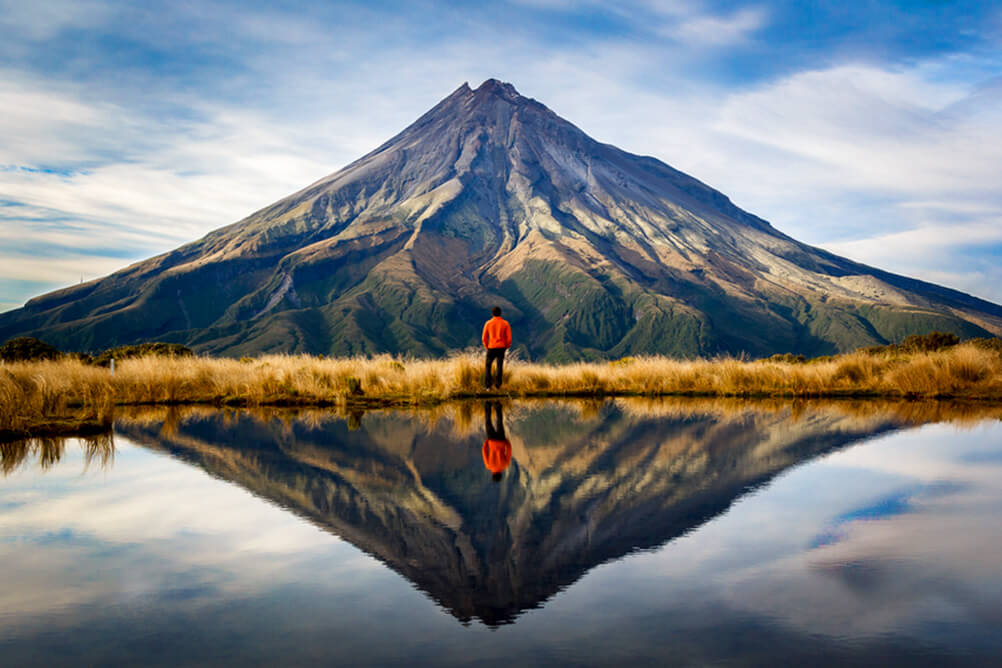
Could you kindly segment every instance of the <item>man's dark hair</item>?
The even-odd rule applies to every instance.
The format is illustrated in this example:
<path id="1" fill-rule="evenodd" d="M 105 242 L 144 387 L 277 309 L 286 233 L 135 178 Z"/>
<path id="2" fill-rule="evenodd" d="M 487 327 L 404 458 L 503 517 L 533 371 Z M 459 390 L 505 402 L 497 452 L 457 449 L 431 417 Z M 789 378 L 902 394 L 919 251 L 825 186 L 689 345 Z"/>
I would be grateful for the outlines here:
<path id="1" fill-rule="evenodd" d="M 504 475 L 500 472 L 496 472 L 492 474 L 492 481 L 496 483 L 500 482 L 502 480 L 503 476 Z"/>
<path id="2" fill-rule="evenodd" d="M 500 307 L 499 306 L 495 306 L 492 310 L 492 315 L 496 317 L 500 317 L 502 312 Z"/>

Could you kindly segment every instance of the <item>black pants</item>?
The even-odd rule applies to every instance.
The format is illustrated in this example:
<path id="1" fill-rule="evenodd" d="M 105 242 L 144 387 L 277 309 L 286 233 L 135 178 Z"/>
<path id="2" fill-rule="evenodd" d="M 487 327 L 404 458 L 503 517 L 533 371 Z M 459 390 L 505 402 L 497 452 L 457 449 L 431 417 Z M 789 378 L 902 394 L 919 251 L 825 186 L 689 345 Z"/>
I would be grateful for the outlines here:
<path id="1" fill-rule="evenodd" d="M 492 365 L 496 360 L 496 375 L 493 384 L 495 387 L 500 388 L 503 376 L 503 365 L 506 348 L 488 348 L 486 354 L 485 376 L 484 383 L 486 388 L 492 387 L 492 380 L 491 375 Z"/>
<path id="2" fill-rule="evenodd" d="M 502 407 L 500 403 L 495 401 L 484 402 L 484 407 L 485 417 L 484 415 L 486 439 L 491 440 L 507 441 L 504 429 Z M 496 416 L 496 427 L 492 415 L 492 409 Z"/>

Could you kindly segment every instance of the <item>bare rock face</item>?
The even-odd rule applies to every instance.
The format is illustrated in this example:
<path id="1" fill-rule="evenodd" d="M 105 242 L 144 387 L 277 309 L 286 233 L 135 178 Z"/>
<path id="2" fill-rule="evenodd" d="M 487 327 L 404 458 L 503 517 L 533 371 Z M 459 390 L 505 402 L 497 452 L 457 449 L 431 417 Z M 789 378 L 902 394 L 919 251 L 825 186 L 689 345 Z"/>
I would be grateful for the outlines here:
<path id="1" fill-rule="evenodd" d="M 797 242 L 732 204 L 723 194 L 653 158 L 637 156 L 595 141 L 537 101 L 519 95 L 512 85 L 489 79 L 475 90 L 463 85 L 398 135 L 363 158 L 235 224 L 214 231 L 201 240 L 96 281 L 35 298 L 22 309 L 0 315 L 0 339 L 28 333 L 67 349 L 90 349 L 154 339 L 182 342 L 201 351 L 231 355 L 266 352 L 438 354 L 476 344 L 487 308 L 499 303 L 516 330 L 516 342 L 529 357 L 559 360 L 657 353 L 682 355 L 793 352 L 816 355 L 884 343 L 936 329 L 968 337 L 1002 333 L 1002 307 L 959 292 L 876 270 Z"/>

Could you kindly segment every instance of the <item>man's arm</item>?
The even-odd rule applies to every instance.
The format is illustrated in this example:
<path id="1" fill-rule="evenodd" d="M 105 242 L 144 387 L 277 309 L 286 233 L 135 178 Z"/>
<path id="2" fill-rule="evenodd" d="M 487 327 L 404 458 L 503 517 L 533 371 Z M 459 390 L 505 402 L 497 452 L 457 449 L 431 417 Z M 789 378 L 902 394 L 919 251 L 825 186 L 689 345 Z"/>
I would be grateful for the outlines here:
<path id="1" fill-rule="evenodd" d="M 485 348 L 488 347 L 488 327 L 489 323 L 485 323 L 482 333 L 482 342 Z"/>
<path id="2" fill-rule="evenodd" d="M 505 348 L 510 348 L 512 341 L 512 335 L 510 325 L 507 323 L 505 323 L 504 333 L 505 337 Z"/>

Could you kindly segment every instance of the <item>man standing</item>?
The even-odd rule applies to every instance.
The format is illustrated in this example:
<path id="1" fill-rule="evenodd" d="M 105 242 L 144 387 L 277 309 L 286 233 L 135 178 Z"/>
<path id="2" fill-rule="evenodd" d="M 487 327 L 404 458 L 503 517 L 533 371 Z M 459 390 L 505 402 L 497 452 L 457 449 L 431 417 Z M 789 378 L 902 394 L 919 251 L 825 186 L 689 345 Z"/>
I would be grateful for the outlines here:
<path id="1" fill-rule="evenodd" d="M 482 335 L 482 341 L 486 349 L 486 360 L 484 385 L 486 390 L 492 388 L 492 380 L 491 376 L 492 366 L 496 360 L 496 375 L 493 384 L 496 388 L 500 388 L 503 376 L 503 364 L 505 352 L 511 345 L 512 337 L 509 323 L 500 317 L 501 313 L 500 307 L 495 306 L 492 310 L 493 317 L 485 323 Z"/>

